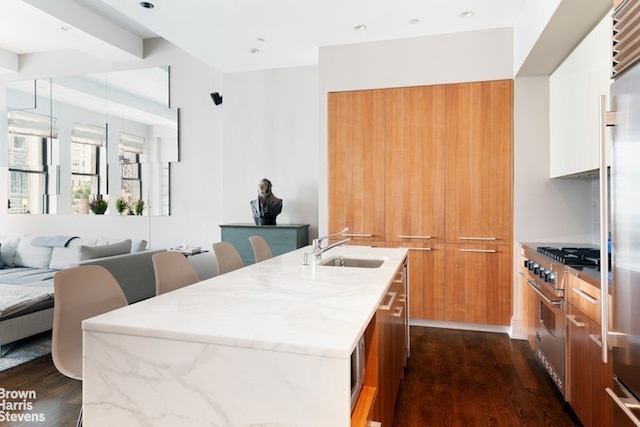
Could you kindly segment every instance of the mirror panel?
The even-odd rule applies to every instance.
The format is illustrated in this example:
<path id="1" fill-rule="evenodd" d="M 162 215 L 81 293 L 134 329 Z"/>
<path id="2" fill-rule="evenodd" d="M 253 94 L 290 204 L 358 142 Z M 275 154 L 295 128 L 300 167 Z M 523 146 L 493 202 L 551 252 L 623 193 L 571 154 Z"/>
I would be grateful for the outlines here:
<path id="1" fill-rule="evenodd" d="M 10 212 L 27 213 L 88 214 L 90 200 L 100 198 L 108 200 L 109 208 L 106 214 L 116 214 L 116 200 L 122 198 L 131 205 L 138 199 L 146 201 L 142 215 L 166 215 L 170 214 L 169 179 L 170 162 L 178 161 L 178 109 L 169 109 L 169 67 L 155 67 L 146 69 L 131 70 L 11 83 L 7 84 L 7 103 L 9 120 L 10 196 Z M 23 171 L 28 166 L 19 167 L 11 166 L 19 156 L 19 147 L 30 146 L 28 134 L 12 125 L 20 114 L 27 115 L 27 128 L 39 127 L 46 130 L 46 135 L 36 134 L 38 148 L 41 140 L 44 148 L 37 150 L 32 148 L 28 156 L 46 159 L 38 171 L 42 179 L 34 181 L 33 171 Z"/>

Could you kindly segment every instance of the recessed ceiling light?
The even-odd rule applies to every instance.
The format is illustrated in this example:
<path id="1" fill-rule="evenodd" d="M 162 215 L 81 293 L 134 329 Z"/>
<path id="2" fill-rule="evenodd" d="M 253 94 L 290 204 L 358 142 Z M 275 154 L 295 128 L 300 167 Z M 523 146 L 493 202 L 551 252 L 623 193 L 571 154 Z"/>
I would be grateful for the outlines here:
<path id="1" fill-rule="evenodd" d="M 418 19 L 411 19 L 407 22 L 412 25 L 420 23 L 420 20 Z"/>
<path id="2" fill-rule="evenodd" d="M 257 54 L 260 53 L 260 50 L 256 48 L 253 48 L 248 51 L 253 54 Z"/>
<path id="3" fill-rule="evenodd" d="M 353 30 L 358 31 L 362 31 L 366 30 L 367 26 L 363 24 L 358 24 L 360 25 L 355 25 L 353 28 Z"/>
<path id="4" fill-rule="evenodd" d="M 263 38 L 259 37 L 254 40 L 258 43 L 261 43 L 265 41 Z"/>
<path id="5" fill-rule="evenodd" d="M 68 25 L 63 25 L 59 28 L 61 28 L 61 30 L 66 31 L 72 31 L 73 29 L 74 28 Z"/>
<path id="6" fill-rule="evenodd" d="M 140 2 L 140 6 L 147 9 L 153 9 L 155 7 L 153 3 L 144 1 L 142 2 Z"/>
<path id="7" fill-rule="evenodd" d="M 464 18 L 470 17 L 474 15 L 474 12 L 472 11 L 465 11 L 461 13 L 460 12 L 459 17 Z"/>

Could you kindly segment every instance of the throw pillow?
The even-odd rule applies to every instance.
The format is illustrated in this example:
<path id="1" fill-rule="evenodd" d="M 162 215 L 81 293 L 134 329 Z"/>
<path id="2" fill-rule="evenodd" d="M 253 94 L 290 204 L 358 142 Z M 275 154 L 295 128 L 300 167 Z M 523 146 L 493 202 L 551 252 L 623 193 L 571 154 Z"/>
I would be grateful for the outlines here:
<path id="1" fill-rule="evenodd" d="M 15 256 L 14 265 L 20 267 L 43 268 L 48 268 L 50 261 L 53 248 L 49 247 L 32 246 L 31 242 L 35 238 L 32 236 L 25 235 L 21 237 L 16 250 Z"/>
<path id="2" fill-rule="evenodd" d="M 77 266 L 80 256 L 79 247 L 83 245 L 88 246 L 95 245 L 98 239 L 94 238 L 87 238 L 83 237 L 81 238 L 76 238 L 70 241 L 66 247 L 55 247 L 52 252 L 51 259 L 49 266 L 50 269 L 60 270 Z"/>
<path id="3" fill-rule="evenodd" d="M 10 237 L 4 236 L 0 237 L 0 241 L 1 245 L 0 250 L 0 258 L 4 266 L 9 267 L 14 266 L 15 256 L 16 251 L 20 238 L 19 236 L 15 237 Z"/>
<path id="4" fill-rule="evenodd" d="M 130 253 L 131 249 L 131 239 L 127 239 L 122 241 L 114 243 L 94 246 L 89 246 L 83 245 L 79 246 L 79 260 L 86 260 L 118 255 Z"/>
<path id="5" fill-rule="evenodd" d="M 146 250 L 147 246 L 147 241 L 143 239 L 141 240 L 134 240 L 132 243 L 131 251 L 132 253 L 136 252 L 140 252 Z"/>

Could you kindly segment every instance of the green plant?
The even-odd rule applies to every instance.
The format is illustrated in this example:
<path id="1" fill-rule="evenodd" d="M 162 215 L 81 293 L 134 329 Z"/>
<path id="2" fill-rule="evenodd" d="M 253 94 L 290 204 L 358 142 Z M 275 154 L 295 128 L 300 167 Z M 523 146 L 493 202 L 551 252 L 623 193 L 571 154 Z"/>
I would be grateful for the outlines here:
<path id="1" fill-rule="evenodd" d="M 133 206 L 135 214 L 138 215 L 142 215 L 145 206 L 145 202 L 141 199 L 137 199 Z"/>
<path id="2" fill-rule="evenodd" d="M 128 209 L 129 209 L 130 205 L 129 204 L 125 199 L 121 197 L 122 198 L 117 199 L 115 203 L 115 205 L 117 212 L 121 214 Z"/>
<path id="3" fill-rule="evenodd" d="M 108 202 L 102 198 L 101 197 L 97 197 L 90 200 L 89 205 L 90 210 L 95 214 L 96 214 L 100 215 L 105 213 L 108 207 Z"/>

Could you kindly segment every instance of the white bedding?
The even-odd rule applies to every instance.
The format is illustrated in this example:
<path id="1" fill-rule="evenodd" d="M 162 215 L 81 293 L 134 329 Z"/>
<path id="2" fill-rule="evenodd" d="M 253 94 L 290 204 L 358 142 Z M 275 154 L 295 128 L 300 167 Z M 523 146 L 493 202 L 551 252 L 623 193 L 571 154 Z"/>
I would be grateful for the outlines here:
<path id="1" fill-rule="evenodd" d="M 46 300 L 53 297 L 54 292 L 53 287 L 21 286 L 23 285 L 4 285 L 0 284 L 0 318 L 2 318 L 19 312 L 35 304 Z"/>

